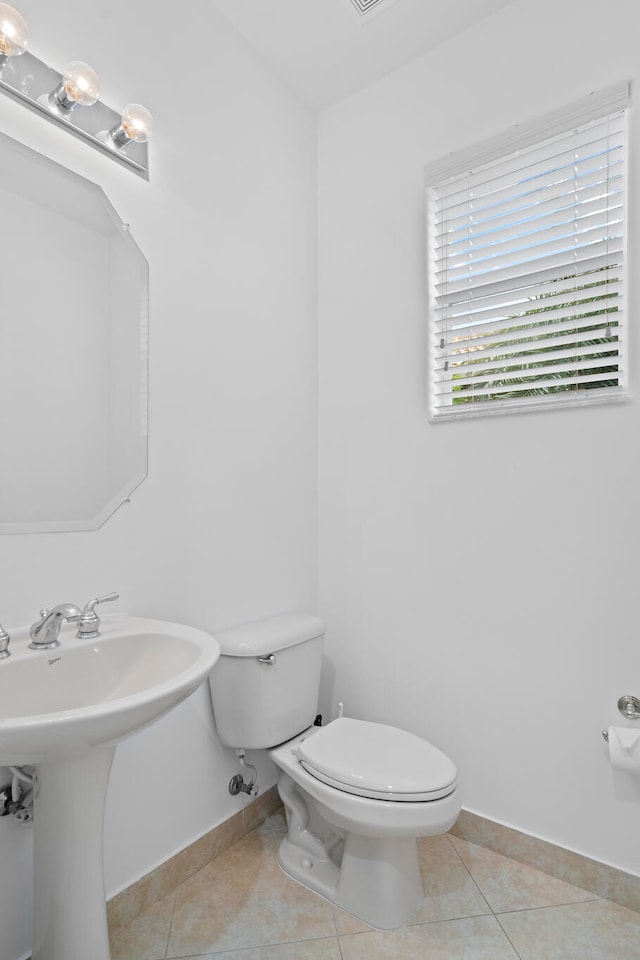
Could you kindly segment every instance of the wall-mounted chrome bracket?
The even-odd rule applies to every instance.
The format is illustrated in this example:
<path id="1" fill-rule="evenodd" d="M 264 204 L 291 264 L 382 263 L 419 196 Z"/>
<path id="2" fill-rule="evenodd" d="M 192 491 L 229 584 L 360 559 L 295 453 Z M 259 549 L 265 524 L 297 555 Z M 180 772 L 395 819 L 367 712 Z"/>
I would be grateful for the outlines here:
<path id="1" fill-rule="evenodd" d="M 618 703 L 618 709 L 621 714 L 628 719 L 640 719 L 640 699 L 632 695 L 624 695 L 619 698 Z"/>

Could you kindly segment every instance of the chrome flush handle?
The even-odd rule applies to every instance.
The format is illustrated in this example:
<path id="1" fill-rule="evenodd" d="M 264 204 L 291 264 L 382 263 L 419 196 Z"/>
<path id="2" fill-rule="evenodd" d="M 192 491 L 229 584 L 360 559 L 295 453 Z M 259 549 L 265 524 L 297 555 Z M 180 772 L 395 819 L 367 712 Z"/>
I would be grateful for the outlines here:
<path id="1" fill-rule="evenodd" d="M 272 654 L 257 658 L 258 662 L 271 666 L 271 665 L 275 665 L 276 661 L 276 657 Z"/>

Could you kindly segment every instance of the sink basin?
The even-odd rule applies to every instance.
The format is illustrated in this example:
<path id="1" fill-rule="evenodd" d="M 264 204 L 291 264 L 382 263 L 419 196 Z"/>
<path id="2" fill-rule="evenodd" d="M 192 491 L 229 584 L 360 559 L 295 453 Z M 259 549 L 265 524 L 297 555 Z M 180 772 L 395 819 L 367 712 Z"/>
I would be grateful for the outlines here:
<path id="1" fill-rule="evenodd" d="M 140 729 L 165 713 L 195 690 L 211 670 L 219 655 L 219 645 L 210 635 L 194 628 L 168 622 L 123 616 L 109 616 L 102 619 L 99 638 L 92 640 L 76 639 L 74 624 L 66 624 L 60 632 L 61 647 L 51 650 L 30 650 L 28 630 L 14 632 L 11 647 L 12 656 L 0 664 L 0 765 L 35 764 L 57 757 L 75 755 L 94 746 L 111 744 Z"/>
<path id="2" fill-rule="evenodd" d="M 112 615 L 103 617 L 98 638 L 90 640 L 75 637 L 75 624 L 65 624 L 60 633 L 61 646 L 52 650 L 30 650 L 28 629 L 13 632 L 10 658 L 0 663 L 0 766 L 41 763 L 59 757 L 75 756 L 95 746 L 112 744 L 145 726 L 165 713 L 195 690 L 211 670 L 219 655 L 219 645 L 208 633 L 187 626 L 142 618 Z"/>
<path id="3" fill-rule="evenodd" d="M 33 960 L 110 960 L 103 872 L 103 817 L 110 771 L 116 743 L 153 722 L 191 694 L 209 674 L 220 654 L 218 642 L 206 632 L 179 624 L 142 618 L 114 615 L 102 617 L 98 639 L 75 638 L 75 624 L 65 624 L 60 632 L 60 646 L 54 649 L 30 650 L 28 629 L 12 631 L 11 657 L 0 661 L 0 766 L 35 765 L 34 820 Z"/>

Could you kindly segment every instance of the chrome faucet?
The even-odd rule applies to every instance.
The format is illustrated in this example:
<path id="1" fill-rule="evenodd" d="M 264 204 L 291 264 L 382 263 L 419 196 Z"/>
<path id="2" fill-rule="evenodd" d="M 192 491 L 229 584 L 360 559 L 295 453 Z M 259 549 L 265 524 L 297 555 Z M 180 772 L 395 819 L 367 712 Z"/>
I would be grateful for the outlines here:
<path id="1" fill-rule="evenodd" d="M 50 610 L 44 609 L 40 611 L 41 619 L 32 625 L 30 629 L 30 637 L 32 642 L 28 645 L 32 649 L 49 649 L 61 645 L 58 637 L 61 625 L 63 620 L 76 621 L 82 617 L 82 612 L 75 604 L 65 603 L 57 606 Z"/>
<path id="2" fill-rule="evenodd" d="M 11 655 L 9 650 L 10 636 L 4 629 L 0 623 L 0 659 L 4 659 L 9 657 Z"/>

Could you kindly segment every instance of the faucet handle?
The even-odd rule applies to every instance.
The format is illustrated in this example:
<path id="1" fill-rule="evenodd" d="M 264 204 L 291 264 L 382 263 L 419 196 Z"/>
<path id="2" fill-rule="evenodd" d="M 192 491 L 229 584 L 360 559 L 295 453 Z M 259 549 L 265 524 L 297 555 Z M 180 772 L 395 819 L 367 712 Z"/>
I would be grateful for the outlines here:
<path id="1" fill-rule="evenodd" d="M 95 606 L 99 603 L 116 600 L 119 598 L 119 593 L 113 592 L 89 601 L 85 606 L 83 612 L 82 616 L 93 614 L 95 613 Z"/>
<path id="2" fill-rule="evenodd" d="M 0 623 L 0 659 L 6 658 L 10 656 L 10 652 L 8 648 L 10 640 L 10 636 L 4 629 Z"/>
<path id="3" fill-rule="evenodd" d="M 85 606 L 79 619 L 76 637 L 81 638 L 94 638 L 99 636 L 99 631 L 100 619 L 95 611 L 96 605 L 103 602 L 112 601 L 119 598 L 119 593 L 113 592 L 106 595 L 90 600 Z"/>

